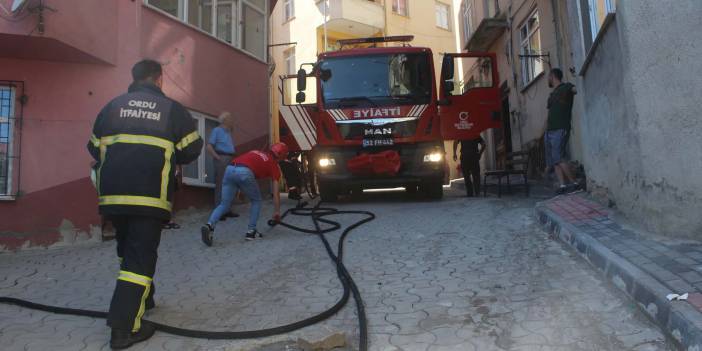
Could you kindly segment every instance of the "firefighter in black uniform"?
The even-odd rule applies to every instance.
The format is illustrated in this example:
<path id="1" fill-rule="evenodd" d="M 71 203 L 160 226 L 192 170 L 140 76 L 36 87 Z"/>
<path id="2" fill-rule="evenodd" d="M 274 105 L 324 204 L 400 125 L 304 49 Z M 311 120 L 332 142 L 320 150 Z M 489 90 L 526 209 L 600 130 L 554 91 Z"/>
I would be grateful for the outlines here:
<path id="1" fill-rule="evenodd" d="M 100 214 L 112 221 L 118 234 L 118 253 L 122 259 L 115 289 L 110 306 L 107 323 L 112 329 L 110 345 L 114 349 L 123 349 L 153 336 L 155 329 L 150 323 L 142 323 L 141 319 L 148 304 L 153 306 L 152 283 L 163 221 L 171 218 L 176 165 L 189 163 L 197 159 L 202 148 L 202 140 L 197 132 L 195 122 L 187 110 L 179 103 L 166 97 L 162 91 L 162 66 L 153 60 L 143 60 L 132 67 L 133 81 L 126 94 L 119 96 L 106 105 L 97 117 L 88 146 L 89 151 L 97 162 L 96 175 Z"/>
<path id="2" fill-rule="evenodd" d="M 482 155 L 485 150 L 485 142 L 483 138 L 479 136 L 474 139 L 458 140 L 454 141 L 453 148 L 453 158 L 455 162 L 458 158 L 456 153 L 459 142 L 461 146 L 461 152 L 460 161 L 466 189 L 466 195 L 470 197 L 479 195 L 481 186 L 480 161 Z"/>

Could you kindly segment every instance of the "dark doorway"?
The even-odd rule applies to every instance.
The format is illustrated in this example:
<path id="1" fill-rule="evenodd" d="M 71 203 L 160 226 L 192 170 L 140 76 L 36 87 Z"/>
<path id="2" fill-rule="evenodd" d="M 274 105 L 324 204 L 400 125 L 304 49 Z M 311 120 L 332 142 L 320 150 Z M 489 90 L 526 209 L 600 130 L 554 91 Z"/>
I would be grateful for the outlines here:
<path id="1" fill-rule="evenodd" d="M 497 169 L 504 169 L 507 154 L 513 151 L 512 147 L 510 110 L 509 99 L 509 88 L 506 81 L 501 84 L 501 91 L 502 107 L 501 112 L 502 124 L 502 128 L 494 130 L 493 146 L 495 151 L 496 163 Z"/>

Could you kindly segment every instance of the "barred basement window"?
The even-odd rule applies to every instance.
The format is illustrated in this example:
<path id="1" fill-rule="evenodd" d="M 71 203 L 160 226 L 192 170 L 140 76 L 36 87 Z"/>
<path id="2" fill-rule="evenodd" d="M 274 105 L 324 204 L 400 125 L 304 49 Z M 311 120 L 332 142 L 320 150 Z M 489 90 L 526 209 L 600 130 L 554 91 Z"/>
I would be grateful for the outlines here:
<path id="1" fill-rule="evenodd" d="M 21 108 L 17 106 L 17 97 L 22 95 L 22 83 L 16 82 L 0 81 L 0 200 L 12 200 L 16 197 L 19 187 L 19 129 L 17 123 Z"/>

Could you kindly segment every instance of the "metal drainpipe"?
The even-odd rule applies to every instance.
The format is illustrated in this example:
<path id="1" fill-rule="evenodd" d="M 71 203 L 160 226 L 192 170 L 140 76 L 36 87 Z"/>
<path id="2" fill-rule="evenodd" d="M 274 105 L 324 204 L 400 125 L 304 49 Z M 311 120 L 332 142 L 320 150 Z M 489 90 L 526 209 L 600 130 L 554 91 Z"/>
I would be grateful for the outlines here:
<path id="1" fill-rule="evenodd" d="M 388 35 L 388 20 L 387 5 L 387 1 L 390 1 L 388 0 L 383 0 L 382 4 L 383 10 L 384 21 L 383 32 L 383 37 L 389 36 Z"/>
<path id="2" fill-rule="evenodd" d="M 518 118 L 517 123 L 519 133 L 520 151 L 523 151 L 524 147 L 523 139 L 522 120 L 522 112 L 521 99 L 519 95 L 519 88 L 517 76 L 517 72 L 515 66 L 514 56 L 513 37 L 513 15 L 512 11 L 514 0 L 511 0 L 508 9 L 508 13 L 507 20 L 508 18 L 509 41 L 508 46 L 509 54 L 509 58 L 512 63 L 510 65 L 512 72 L 512 76 L 513 84 L 516 95 L 517 109 L 515 114 Z"/>
<path id="3" fill-rule="evenodd" d="M 555 30 L 556 50 L 558 65 L 559 68 L 563 65 L 563 61 L 561 48 L 562 42 L 559 19 L 558 12 L 558 6 L 556 0 L 551 0 L 552 11 L 554 27 Z"/>

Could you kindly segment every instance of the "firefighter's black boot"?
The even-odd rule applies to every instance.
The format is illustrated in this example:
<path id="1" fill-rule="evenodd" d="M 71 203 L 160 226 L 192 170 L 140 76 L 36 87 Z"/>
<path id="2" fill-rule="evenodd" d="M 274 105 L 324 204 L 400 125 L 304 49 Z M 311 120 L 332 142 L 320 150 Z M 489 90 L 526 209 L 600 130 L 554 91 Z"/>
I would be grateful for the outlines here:
<path id="1" fill-rule="evenodd" d="M 112 329 L 110 344 L 111 349 L 116 350 L 124 349 L 128 348 L 136 343 L 145 341 L 155 334 L 155 326 L 148 322 L 142 321 L 139 331 L 134 333 L 128 330 Z"/>

